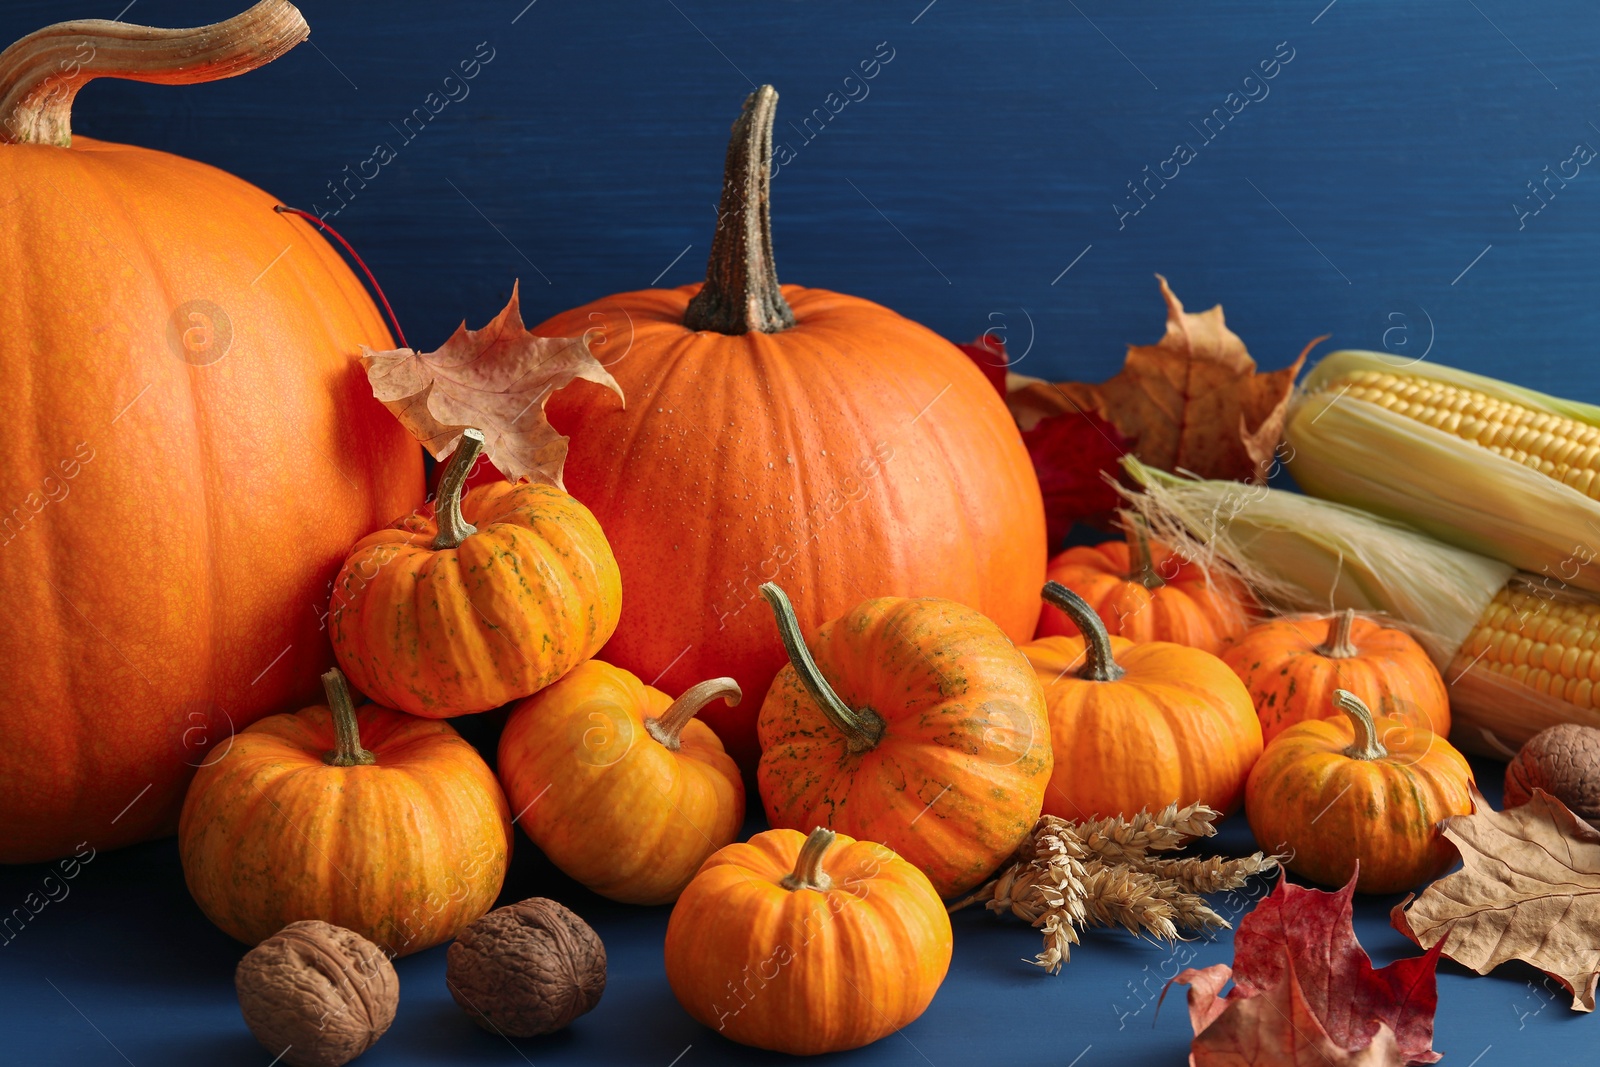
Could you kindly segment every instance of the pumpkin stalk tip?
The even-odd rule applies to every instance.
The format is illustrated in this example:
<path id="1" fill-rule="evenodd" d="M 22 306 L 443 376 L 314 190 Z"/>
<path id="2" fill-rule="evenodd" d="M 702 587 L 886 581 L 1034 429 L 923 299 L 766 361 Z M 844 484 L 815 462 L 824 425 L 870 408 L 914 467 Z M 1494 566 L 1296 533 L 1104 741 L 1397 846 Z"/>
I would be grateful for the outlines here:
<path id="1" fill-rule="evenodd" d="M 818 826 L 812 830 L 801 847 L 794 870 L 781 880 L 782 886 L 791 891 L 806 889 L 825 891 L 832 887 L 832 879 L 822 868 L 823 858 L 835 842 L 837 835 L 833 830 Z"/>
<path id="2" fill-rule="evenodd" d="M 1329 618 L 1327 634 L 1324 642 L 1316 647 L 1315 651 L 1322 656 L 1330 658 L 1353 658 L 1359 653 L 1351 638 L 1355 613 L 1353 609 L 1346 609 Z"/>
<path id="3" fill-rule="evenodd" d="M 269 63 L 309 37 L 309 28 L 300 12 L 287 0 L 261 0 L 246 11 L 227 20 L 203 26 L 180 29 L 155 28 L 97 19 L 60 22 L 27 35 L 0 53 L 0 143 L 71 145 L 71 110 L 78 89 L 94 78 L 109 77 L 172 85 L 213 81 L 242 74 Z"/>
<path id="4" fill-rule="evenodd" d="M 797 324 L 778 283 L 772 249 L 770 214 L 770 166 L 772 132 L 778 95 L 771 85 L 763 85 L 749 95 L 734 126 L 726 157 L 723 188 L 704 286 L 689 303 L 684 320 L 686 328 L 737 336 L 751 332 L 775 333 Z"/>
<path id="5" fill-rule="evenodd" d="M 330 765 L 344 767 L 376 764 L 376 758 L 373 753 L 362 747 L 352 694 L 347 681 L 342 672 L 335 668 L 323 674 L 321 678 L 335 729 L 336 748 L 324 755 L 324 762 Z"/>
<path id="6" fill-rule="evenodd" d="M 1336 689 L 1333 698 L 1335 705 L 1348 716 L 1354 729 L 1355 741 L 1343 751 L 1351 759 L 1367 761 L 1386 757 L 1390 754 L 1379 739 L 1374 716 L 1365 703 L 1348 690 Z"/>
<path id="7" fill-rule="evenodd" d="M 652 738 L 671 751 L 678 751 L 681 746 L 681 731 L 698 712 L 716 699 L 724 699 L 729 706 L 737 706 L 742 698 L 742 691 L 736 680 L 728 677 L 721 677 L 700 682 L 684 691 L 660 717 L 647 717 L 644 721 L 645 730 Z"/>
<path id="8" fill-rule="evenodd" d="M 1085 664 L 1078 672 L 1078 677 L 1092 681 L 1110 682 L 1120 680 L 1127 672 L 1115 662 L 1106 626 L 1091 605 L 1075 592 L 1058 582 L 1052 580 L 1046 582 L 1041 595 L 1048 604 L 1066 614 L 1085 639 Z"/>
<path id="9" fill-rule="evenodd" d="M 884 720 L 871 708 L 854 709 L 842 700 L 823 675 L 806 645 L 791 602 L 782 589 L 773 582 L 766 582 L 759 589 L 772 607 L 779 632 L 790 662 L 807 692 L 834 726 L 845 735 L 851 752 L 857 753 L 873 749 L 881 738 L 885 728 Z"/>
<path id="10" fill-rule="evenodd" d="M 440 477 L 435 509 L 438 533 L 432 544 L 434 550 L 446 550 L 455 548 L 478 530 L 475 526 L 466 521 L 461 511 L 461 499 L 466 481 L 485 445 L 485 440 L 481 431 L 471 428 L 464 430 Z"/>
<path id="11" fill-rule="evenodd" d="M 1129 557 L 1128 580 L 1140 582 L 1148 591 L 1163 587 L 1166 583 L 1154 564 L 1148 524 L 1142 516 L 1135 513 L 1124 513 L 1122 520 Z"/>

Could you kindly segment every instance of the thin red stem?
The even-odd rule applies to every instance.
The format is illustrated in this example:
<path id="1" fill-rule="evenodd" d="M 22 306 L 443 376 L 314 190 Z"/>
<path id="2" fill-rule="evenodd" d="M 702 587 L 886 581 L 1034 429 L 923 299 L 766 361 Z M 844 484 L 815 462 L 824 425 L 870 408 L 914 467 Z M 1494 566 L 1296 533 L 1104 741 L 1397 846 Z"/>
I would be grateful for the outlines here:
<path id="1" fill-rule="evenodd" d="M 397 318 L 381 287 L 372 272 L 352 246 L 335 229 L 313 214 L 303 210 L 278 204 L 274 208 L 275 212 L 296 215 L 314 223 L 323 231 L 337 241 L 361 269 L 377 296 L 395 332 L 397 340 L 402 348 L 410 348 L 407 342 Z"/>

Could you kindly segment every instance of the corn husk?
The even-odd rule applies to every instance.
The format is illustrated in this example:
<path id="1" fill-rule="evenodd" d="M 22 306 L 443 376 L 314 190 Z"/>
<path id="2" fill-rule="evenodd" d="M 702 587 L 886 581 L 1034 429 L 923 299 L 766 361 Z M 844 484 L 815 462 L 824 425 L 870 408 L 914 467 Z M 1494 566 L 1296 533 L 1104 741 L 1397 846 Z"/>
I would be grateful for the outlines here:
<path id="1" fill-rule="evenodd" d="M 1324 387 L 1351 371 L 1370 370 L 1439 381 L 1600 427 L 1600 407 L 1561 399 L 1492 379 L 1428 362 L 1407 362 L 1379 353 L 1340 350 L 1318 362 L 1292 404 L 1284 435 L 1291 451 L 1285 462 L 1297 483 L 1312 496 L 1347 504 L 1408 524 L 1440 540 L 1537 574 L 1557 575 L 1578 588 L 1600 591 L 1600 501 L 1511 459 L 1377 405 Z"/>
<path id="2" fill-rule="evenodd" d="M 1355 611 L 1381 616 L 1411 633 L 1434 660 L 1449 687 L 1453 722 L 1450 740 L 1467 751 L 1506 759 L 1537 730 L 1562 721 L 1600 726 L 1600 713 L 1545 694 L 1494 672 L 1462 651 L 1492 601 L 1511 582 L 1539 583 L 1506 564 L 1442 543 L 1404 525 L 1340 504 L 1263 486 L 1185 478 L 1150 468 L 1129 457 L 1122 461 L 1130 476 L 1145 492 L 1130 495 L 1130 506 L 1144 516 L 1156 537 L 1210 570 L 1230 571 L 1249 584 L 1260 600 L 1278 613 Z M 1596 600 L 1592 595 L 1564 589 L 1550 598 Z"/>

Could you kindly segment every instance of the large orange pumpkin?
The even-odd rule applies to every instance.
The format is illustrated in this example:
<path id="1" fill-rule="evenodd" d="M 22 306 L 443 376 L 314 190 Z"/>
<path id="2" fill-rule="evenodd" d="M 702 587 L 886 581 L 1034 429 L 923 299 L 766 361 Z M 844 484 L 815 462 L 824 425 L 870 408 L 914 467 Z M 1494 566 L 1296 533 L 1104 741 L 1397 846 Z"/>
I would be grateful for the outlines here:
<path id="1" fill-rule="evenodd" d="M 1221 655 L 1251 692 L 1268 745 L 1282 730 L 1301 721 L 1340 715 L 1331 695 L 1339 688 L 1363 694 L 1377 716 L 1406 719 L 1443 737 L 1448 734 L 1451 722 L 1447 692 L 1441 674 L 1423 648 L 1409 634 L 1346 610 L 1325 619 L 1313 617 L 1272 619 L 1255 626 Z"/>
<path id="2" fill-rule="evenodd" d="M 485 442 L 480 430 L 466 429 L 443 472 L 435 501 L 358 541 L 334 582 L 329 627 L 338 662 L 358 688 L 381 703 L 421 716 L 442 718 L 488 710 L 538 691 L 596 653 L 615 629 L 621 604 L 619 569 L 594 515 L 560 489 L 539 483 L 496 480 L 462 495 L 462 487 Z"/>
<path id="3" fill-rule="evenodd" d="M 534 331 L 559 337 L 586 333 L 629 399 L 625 410 L 609 391 L 578 382 L 551 397 L 550 422 L 571 438 L 566 478 L 569 490 L 596 513 L 617 554 L 629 598 L 604 658 L 673 691 L 730 669 L 747 697 L 739 709 L 709 708 L 703 716 L 747 768 L 756 759 L 755 714 L 785 657 L 756 590 L 766 580 L 784 581 L 796 591 L 795 610 L 808 631 L 872 596 L 930 596 L 951 599 L 981 611 L 1017 642 L 1033 636 L 1047 550 L 1041 491 L 1014 421 L 984 376 L 955 346 L 923 327 L 869 301 L 824 290 L 777 285 L 768 220 L 768 166 L 776 93 L 765 85 L 747 100 L 729 149 L 721 210 L 705 285 L 621 294 L 557 316 Z"/>
<path id="4" fill-rule="evenodd" d="M 1210 571 L 1172 551 L 1153 547 L 1143 521 L 1134 518 L 1127 522 L 1126 540 L 1071 547 L 1049 560 L 1046 576 L 1085 598 L 1111 634 L 1136 642 L 1167 641 L 1217 653 L 1247 629 L 1254 601 L 1243 583 L 1225 573 Z M 1077 635 L 1079 631 L 1066 614 L 1047 604 L 1040 615 L 1038 636 Z"/>
<path id="5" fill-rule="evenodd" d="M 504 796 L 485 761 L 448 723 L 418 718 L 370 703 L 356 710 L 342 674 L 335 668 L 324 676 L 327 704 L 264 718 L 231 739 L 230 749 L 198 772 L 184 802 L 178 845 L 186 882 L 201 911 L 226 933 L 253 946 L 295 920 L 318 919 L 356 931 L 393 955 L 405 955 L 450 939 L 490 909 L 501 888 L 512 848 L 511 818 Z"/>
<path id="6" fill-rule="evenodd" d="M 786 594 L 770 582 L 760 590 L 770 600 L 790 662 L 775 678 L 758 719 L 762 753 L 756 777 L 770 825 L 795 829 L 819 826 L 882 842 L 923 871 L 943 897 L 974 888 L 1010 856 L 1037 821 L 1052 762 L 1043 692 L 1028 662 L 990 620 L 962 605 L 939 599 L 880 598 L 864 602 L 804 640 Z"/>
<path id="7" fill-rule="evenodd" d="M 357 358 L 360 345 L 391 346 L 390 335 L 362 287 L 328 245 L 304 222 L 275 212 L 270 195 L 218 169 L 165 153 L 70 136 L 69 109 L 78 86 L 96 76 L 188 83 L 241 73 L 285 51 L 308 33 L 296 10 L 280 0 L 265 0 L 243 16 L 204 30 L 165 31 L 108 22 L 67 23 L 24 38 L 0 56 L 0 182 L 8 201 L 0 248 L 0 424 L 14 429 L 0 474 L 0 613 L 12 622 L 0 634 L 0 862 L 34 861 L 69 853 L 81 842 L 105 849 L 172 832 L 193 769 L 233 733 L 266 713 L 309 701 L 332 658 L 323 624 L 328 584 L 353 539 L 421 501 L 421 449 L 374 399 Z"/>
<path id="8" fill-rule="evenodd" d="M 1136 643 L 1110 635 L 1086 600 L 1053 581 L 1044 587 L 1044 599 L 1073 620 L 1083 637 L 1047 636 L 1020 648 L 1037 672 L 1045 690 L 1055 763 L 1043 805 L 1043 813 L 1073 820 L 1159 810 L 1171 803 L 1203 803 L 1227 814 L 1243 801 L 1246 780 L 1263 747 L 1261 728 L 1246 688 L 1220 658 L 1201 650 L 1163 641 Z"/>
<path id="9" fill-rule="evenodd" d="M 685 890 L 670 916 L 664 948 L 666 974 L 677 999 L 696 1020 L 736 1042 L 797 1055 L 811 1055 L 860 1047 L 897 1031 L 922 1015 L 946 975 L 953 951 L 949 915 L 925 875 L 885 846 L 816 827 L 808 836 L 788 829 L 771 829 L 711 854 Z"/>

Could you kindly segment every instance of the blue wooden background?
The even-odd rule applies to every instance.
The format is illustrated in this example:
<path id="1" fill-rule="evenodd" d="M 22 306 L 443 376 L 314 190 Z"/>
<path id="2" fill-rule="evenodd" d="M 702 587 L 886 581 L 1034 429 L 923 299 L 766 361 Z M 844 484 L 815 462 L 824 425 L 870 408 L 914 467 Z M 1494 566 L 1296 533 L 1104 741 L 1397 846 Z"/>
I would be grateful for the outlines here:
<path id="1" fill-rule="evenodd" d="M 305 0 L 313 39 L 267 69 L 230 82 L 178 89 L 99 81 L 79 97 L 76 130 L 169 150 L 223 166 L 305 209 L 338 207 L 330 191 L 386 143 L 397 152 L 330 220 L 365 254 L 417 345 L 437 345 L 462 318 L 477 326 L 499 309 L 519 277 L 529 321 L 614 291 L 694 281 L 704 268 L 728 126 L 754 82 L 780 89 L 779 138 L 793 149 L 774 181 L 774 227 L 781 278 L 871 297 L 960 341 L 989 329 L 1004 334 L 1027 374 L 1094 379 L 1115 372 L 1126 344 L 1159 337 L 1164 314 L 1152 274 L 1160 270 L 1192 309 L 1220 302 L 1263 366 L 1281 366 L 1311 337 L 1449 362 L 1581 399 L 1598 399 L 1600 201 L 1589 162 L 1600 143 L 1600 10 L 1589 3 L 1458 0 L 1400 5 L 1375 0 L 1139 5 L 1090 0 L 885 2 L 522 0 L 360 3 Z M 0 1063 L 266 1063 L 238 1021 L 229 979 L 240 949 L 209 927 L 183 895 L 170 842 L 96 859 L 73 891 L 0 951 Z M 1181 1064 L 1188 1038 L 1181 997 L 1153 1027 L 1150 993 L 1175 956 L 1117 935 L 1092 938 L 1060 979 L 1045 979 L 1017 960 L 1035 950 L 1034 934 L 969 914 L 958 920 L 956 966 L 929 1015 L 902 1035 L 847 1058 L 856 1063 Z M 612 948 L 612 987 L 598 1012 L 557 1038 L 508 1046 L 468 1025 L 443 993 L 441 949 L 402 961 L 402 1018 L 363 1063 L 619 1062 L 687 1066 L 749 1059 L 680 1013 L 658 970 L 665 911 L 605 907 L 540 867 L 526 844 L 508 895 L 556 894 L 593 919 Z M 1444 968 L 1438 1046 L 1460 1065 L 1593 1062 L 1593 1019 L 1571 1015 L 1535 971 L 1512 968 L 1485 980 Z M 78 4 L 9 0 L 0 11 L 0 41 L 66 17 L 117 17 L 122 0 Z M 232 15 L 244 1 L 134 0 L 127 20 L 185 26 Z M 1362 939 L 1385 959 L 1409 950 L 1385 924 L 1388 899 L 1362 905 Z M 0 910 L 34 889 L 42 868 L 0 870 Z M 408 139 L 404 121 L 433 94 L 454 98 Z M 1196 964 L 1226 961 L 1227 940 L 1196 945 Z M 476 57 L 476 77 L 446 83 Z M 1240 824 L 1227 843 L 1249 847 Z"/>

